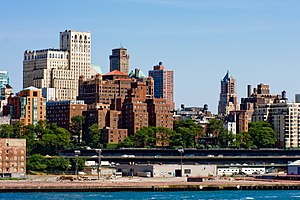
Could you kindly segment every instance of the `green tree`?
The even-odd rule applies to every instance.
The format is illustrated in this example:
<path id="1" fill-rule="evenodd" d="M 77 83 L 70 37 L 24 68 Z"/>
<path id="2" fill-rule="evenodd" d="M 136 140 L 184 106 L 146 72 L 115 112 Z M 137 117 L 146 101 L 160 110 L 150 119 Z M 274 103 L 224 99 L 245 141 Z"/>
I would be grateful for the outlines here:
<path id="1" fill-rule="evenodd" d="M 34 154 L 36 155 L 33 155 L 27 158 L 27 170 L 33 171 L 37 171 L 44 172 L 47 167 L 46 161 L 44 157 L 45 156 L 43 156 L 39 154 Z"/>
<path id="2" fill-rule="evenodd" d="M 81 116 L 80 115 L 72 117 L 71 121 L 72 121 L 71 131 L 73 135 L 73 136 L 77 137 L 77 143 L 80 143 L 81 142 L 82 134 L 83 124 L 85 119 L 84 116 Z"/>
<path id="3" fill-rule="evenodd" d="M 156 144 L 156 128 L 154 127 L 148 126 L 150 127 L 143 127 L 135 133 L 134 137 L 135 147 L 154 147 Z"/>
<path id="4" fill-rule="evenodd" d="M 272 125 L 267 122 L 261 121 L 257 122 L 253 122 L 249 123 L 249 129 L 248 131 L 251 137 L 253 144 L 259 148 L 271 148 L 275 146 L 277 140 L 276 139 L 276 134 L 274 130 L 272 129 Z"/>
<path id="5" fill-rule="evenodd" d="M 189 120 L 184 120 L 174 121 L 174 131 L 173 135 L 171 139 L 172 146 L 181 146 L 185 148 L 194 148 L 196 145 L 195 139 L 204 135 L 203 130 L 203 129 L 200 125 L 195 123 L 194 120 L 188 119 Z"/>
<path id="6" fill-rule="evenodd" d="M 223 121 L 221 120 L 211 119 L 208 124 L 207 127 L 208 134 L 211 136 L 218 136 L 220 134 L 224 134 L 224 132 L 227 132 L 225 128 L 224 129 Z"/>
<path id="7" fill-rule="evenodd" d="M 71 160 L 71 170 L 74 171 L 75 171 L 76 167 L 77 164 L 78 170 L 79 171 L 83 170 L 85 163 L 86 160 L 83 158 L 74 158 L 72 159 Z"/>
<path id="8" fill-rule="evenodd" d="M 211 119 L 209 122 L 207 127 L 208 133 L 209 136 L 214 138 L 214 146 L 223 147 L 221 148 L 236 147 L 235 136 L 230 130 L 230 132 L 224 127 L 223 122 L 222 120 Z"/>
<path id="9" fill-rule="evenodd" d="M 14 137 L 17 138 L 21 138 L 23 136 L 22 129 L 24 127 L 23 123 L 22 123 L 18 121 L 16 122 L 15 122 L 12 124 L 14 133 Z"/>
<path id="10" fill-rule="evenodd" d="M 55 156 L 56 157 L 47 158 L 47 171 L 56 172 L 63 172 L 67 171 L 70 167 L 70 161 L 69 159 Z"/>
<path id="11" fill-rule="evenodd" d="M 124 141 L 119 144 L 120 147 L 134 147 L 135 145 L 134 141 L 134 137 L 130 136 L 129 136 L 125 138 Z"/>
<path id="12" fill-rule="evenodd" d="M 48 134 L 51 132 L 51 127 L 48 121 L 46 120 L 40 120 L 34 127 L 35 132 L 37 137 L 40 138 L 43 136 L 41 135 Z"/>
<path id="13" fill-rule="evenodd" d="M 183 143 L 182 147 L 187 148 L 194 148 L 195 146 L 195 132 L 191 131 L 191 129 L 186 127 L 179 127 L 177 130 L 177 132 L 181 134 L 182 142 L 183 140 L 182 145 Z"/>
<path id="14" fill-rule="evenodd" d="M 98 124 L 93 124 L 93 125 L 89 127 L 89 131 L 87 136 L 86 139 L 86 144 L 89 144 L 90 147 L 95 148 L 100 147 L 101 145 L 100 139 L 101 135 L 101 132 L 99 128 Z"/>
<path id="15" fill-rule="evenodd" d="M 0 137 L 3 138 L 14 138 L 14 134 L 13 127 L 11 125 L 7 124 L 2 124 L 0 127 Z"/>
<path id="16" fill-rule="evenodd" d="M 26 143 L 27 155 L 31 155 L 35 153 L 41 153 L 37 151 L 36 152 L 37 143 L 37 139 L 35 131 L 35 129 L 34 125 L 27 125 L 29 126 L 24 126 L 22 132 L 22 137 L 26 139 Z"/>
<path id="17" fill-rule="evenodd" d="M 171 138 L 173 134 L 173 131 L 171 129 L 163 127 L 157 127 L 156 130 L 156 145 L 163 146 L 161 147 L 170 146 Z"/>
<path id="18" fill-rule="evenodd" d="M 242 132 L 237 134 L 236 135 L 236 147 L 239 148 L 249 148 L 253 146 L 253 142 L 249 133 L 250 132 Z"/>
<path id="19" fill-rule="evenodd" d="M 59 127 L 53 130 L 52 129 L 52 133 L 48 133 L 43 135 L 41 139 L 37 142 L 37 151 L 44 155 L 57 155 L 59 151 L 67 148 L 71 147 L 71 143 L 70 134 L 66 129 Z"/>

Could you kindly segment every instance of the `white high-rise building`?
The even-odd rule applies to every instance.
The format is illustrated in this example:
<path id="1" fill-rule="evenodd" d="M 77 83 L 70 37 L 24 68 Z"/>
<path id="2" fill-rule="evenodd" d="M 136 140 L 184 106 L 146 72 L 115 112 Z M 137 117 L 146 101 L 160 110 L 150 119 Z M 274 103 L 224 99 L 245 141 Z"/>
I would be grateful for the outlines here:
<path id="1" fill-rule="evenodd" d="M 32 86 L 39 88 L 55 88 L 55 100 L 76 100 L 78 93 L 78 86 L 79 76 L 82 75 L 89 79 L 91 75 L 91 32 L 80 32 L 71 30 L 67 30 L 60 33 L 60 49 L 48 49 L 31 51 L 27 49 L 24 54 L 23 69 L 23 86 L 24 88 Z"/>
<path id="2" fill-rule="evenodd" d="M 288 103 L 284 100 L 280 100 L 282 101 L 276 103 L 270 104 L 266 104 L 258 105 L 254 112 L 252 116 L 252 121 L 255 122 L 262 121 L 266 121 L 272 124 L 273 128 L 276 133 L 277 140 L 280 147 L 289 148 L 300 148 L 300 103 Z"/>

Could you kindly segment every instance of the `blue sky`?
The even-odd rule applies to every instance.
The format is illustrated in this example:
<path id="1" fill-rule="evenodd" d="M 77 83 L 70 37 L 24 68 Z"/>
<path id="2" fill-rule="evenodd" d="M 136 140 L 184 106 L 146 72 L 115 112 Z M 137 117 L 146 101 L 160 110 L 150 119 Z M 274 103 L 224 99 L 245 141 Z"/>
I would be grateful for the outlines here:
<path id="1" fill-rule="evenodd" d="M 103 71 L 107 72 L 109 68 L 109 56 L 112 48 L 116 48 L 122 46 L 127 48 L 130 55 L 130 68 L 141 68 L 145 73 L 160 61 L 168 68 L 175 70 L 175 98 L 177 108 L 182 103 L 188 105 L 201 106 L 206 103 L 212 111 L 216 113 L 220 89 L 220 81 L 228 68 L 237 81 L 238 98 L 245 97 L 247 84 L 256 85 L 260 83 L 270 84 L 272 93 L 279 93 L 283 90 L 287 90 L 287 95 L 292 102 L 295 93 L 300 93 L 300 1 L 296 0 L 185 0 L 55 0 L 48 1 L 32 0 L 20 1 L 2 1 L 0 9 L 0 70 L 9 70 L 11 83 L 17 93 L 22 87 L 22 70 L 23 52 L 27 49 L 35 50 L 54 47 L 58 49 L 59 32 L 68 29 L 83 31 L 90 31 L 92 35 L 92 64 L 100 65 Z"/>

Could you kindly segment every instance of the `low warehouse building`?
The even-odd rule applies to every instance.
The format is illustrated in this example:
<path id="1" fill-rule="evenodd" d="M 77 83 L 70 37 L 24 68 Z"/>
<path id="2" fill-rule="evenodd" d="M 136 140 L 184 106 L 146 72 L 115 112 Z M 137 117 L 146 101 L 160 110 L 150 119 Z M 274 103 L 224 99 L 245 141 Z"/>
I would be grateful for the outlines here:
<path id="1" fill-rule="evenodd" d="M 290 175 L 300 175 L 300 160 L 296 160 L 298 161 L 293 162 L 289 164 L 288 163 L 287 170 L 287 174 Z"/>
<path id="2" fill-rule="evenodd" d="M 121 172 L 125 175 L 130 175 L 132 174 L 136 176 L 139 172 L 150 172 L 152 177 L 178 177 L 185 176 L 183 177 L 194 176 L 216 176 L 217 174 L 217 166 L 215 165 L 182 165 L 182 170 L 183 172 L 181 174 L 181 165 L 170 165 L 150 164 L 146 164 L 144 165 L 140 164 L 138 165 L 118 165 L 117 168 L 117 172 Z"/>

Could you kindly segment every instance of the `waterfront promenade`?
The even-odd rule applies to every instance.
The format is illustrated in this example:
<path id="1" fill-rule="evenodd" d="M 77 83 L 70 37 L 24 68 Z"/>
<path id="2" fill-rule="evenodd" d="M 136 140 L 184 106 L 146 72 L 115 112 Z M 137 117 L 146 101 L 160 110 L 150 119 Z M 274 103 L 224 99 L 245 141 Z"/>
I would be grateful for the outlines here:
<path id="1" fill-rule="evenodd" d="M 145 178 L 135 177 L 131 178 L 125 177 L 107 180 L 106 179 L 81 181 L 77 180 L 71 181 L 57 181 L 57 176 L 29 176 L 28 180 L 6 180 L 0 181 L 0 192 L 44 192 L 55 191 L 68 192 L 70 191 L 77 192 L 106 191 L 167 191 L 190 190 L 257 190 L 264 189 L 262 190 L 271 189 L 300 189 L 300 181 L 268 180 L 262 180 L 250 178 L 239 178 L 235 179 L 231 178 L 223 178 L 212 180 L 206 180 L 202 182 L 187 182 L 186 178 Z"/>

